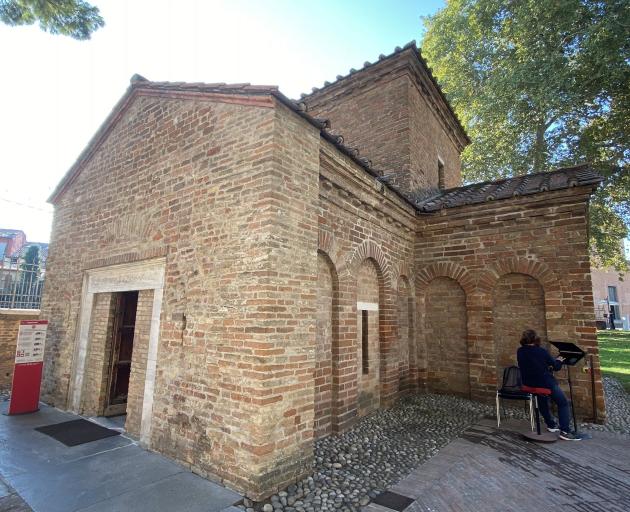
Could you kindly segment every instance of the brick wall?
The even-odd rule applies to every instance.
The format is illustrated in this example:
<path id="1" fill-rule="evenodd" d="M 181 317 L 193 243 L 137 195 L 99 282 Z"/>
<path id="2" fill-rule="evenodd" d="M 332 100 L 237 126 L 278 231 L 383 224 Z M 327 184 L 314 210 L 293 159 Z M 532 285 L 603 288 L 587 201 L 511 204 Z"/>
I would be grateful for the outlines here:
<path id="1" fill-rule="evenodd" d="M 132 359 L 127 402 L 127 415 L 124 429 L 131 434 L 136 436 L 140 436 L 140 425 L 145 387 L 145 379 L 147 364 L 147 360 L 154 294 L 154 290 L 140 290 L 138 296 L 134 333 Z"/>
<path id="2" fill-rule="evenodd" d="M 0 390 L 8 390 L 11 388 L 14 368 L 17 339 L 20 321 L 25 320 L 39 319 L 39 311 L 25 312 L 8 310 L 6 311 L 0 311 Z"/>
<path id="3" fill-rule="evenodd" d="M 314 405 L 315 439 L 330 434 L 332 430 L 331 416 L 332 398 L 332 346 L 333 332 L 339 326 L 335 326 L 333 297 L 336 292 L 336 277 L 333 273 L 332 262 L 325 254 L 318 252 L 317 297 L 317 339 Z"/>
<path id="4" fill-rule="evenodd" d="M 497 356 L 497 379 L 501 380 L 504 368 L 517 364 L 516 353 L 522 333 L 525 329 L 532 329 L 537 332 L 543 345 L 548 348 L 545 315 L 544 290 L 536 279 L 527 275 L 514 273 L 505 275 L 498 280 L 494 289 L 493 316 L 493 321 L 494 338 Z"/>
<path id="5" fill-rule="evenodd" d="M 399 389 L 403 390 L 414 389 L 417 383 L 415 373 L 415 338 L 413 330 L 413 305 L 412 294 L 408 280 L 408 278 L 404 276 L 398 279 L 397 310 L 398 343 L 399 365 L 398 369 L 399 379 Z"/>
<path id="6" fill-rule="evenodd" d="M 338 277 L 338 332 L 334 334 L 332 342 L 333 389 L 332 394 L 332 428 L 334 432 L 342 431 L 354 423 L 359 416 L 360 370 L 360 333 L 357 306 L 359 288 L 365 280 L 359 274 L 366 259 L 378 277 L 378 294 L 371 292 L 371 302 L 378 302 L 378 323 L 372 310 L 368 314 L 373 324 L 372 332 L 378 325 L 379 359 L 378 393 L 381 408 L 390 405 L 405 388 L 400 379 L 400 342 L 398 328 L 399 298 L 398 284 L 400 279 L 406 280 L 413 289 L 413 243 L 415 223 L 415 214 L 412 209 L 346 157 L 339 154 L 330 144 L 323 141 L 321 151 L 319 221 L 319 249 L 328 256 Z"/>
<path id="7" fill-rule="evenodd" d="M 381 350 L 379 332 L 379 310 L 361 309 L 357 306 L 357 379 L 359 388 L 358 405 L 359 416 L 365 415 L 379 408 L 380 404 L 380 368 Z M 382 279 L 375 261 L 371 259 L 367 259 L 362 262 L 357 274 L 357 301 L 378 306 L 379 302 L 379 289 L 383 288 Z M 363 320 L 367 314 L 367 321 Z"/>
<path id="8" fill-rule="evenodd" d="M 128 106 L 101 145 L 56 204 L 42 317 L 50 320 L 43 391 L 43 399 L 56 406 L 67 407 L 84 269 L 166 256 L 165 283 L 153 411 L 151 447 L 178 460 L 206 477 L 220 479 L 255 498 L 306 472 L 312 456 L 313 416 L 312 382 L 314 368 L 317 225 L 316 205 L 319 133 L 290 111 L 277 112 L 271 97 L 257 104 L 173 98 L 139 95 Z"/>
<path id="9" fill-rule="evenodd" d="M 457 145 L 447 134 L 443 125 L 432 109 L 431 103 L 421 89 L 411 80 L 408 90 L 408 103 L 410 127 L 409 135 L 410 158 L 412 175 L 416 177 L 412 188 L 429 189 L 438 188 L 438 160 L 444 165 L 444 188 L 451 188 L 461 186 L 461 162 L 460 158 L 461 146 Z"/>
<path id="10" fill-rule="evenodd" d="M 311 472 L 314 437 L 344 430 L 376 406 L 386 407 L 417 382 L 487 400 L 498 384 L 496 339 L 508 336 L 503 306 L 512 293 L 539 290 L 527 279 L 501 281 L 506 275 L 521 274 L 537 280 L 544 293 L 545 321 L 550 339 L 573 339 L 596 355 L 586 240 L 588 191 L 581 188 L 452 209 L 419 218 L 413 208 L 319 135 L 318 130 L 271 97 L 209 98 L 189 92 L 180 97 L 154 92 L 134 98 L 57 204 L 41 316 L 50 320 L 43 391 L 45 399 L 64 408 L 67 404 L 84 270 L 161 257 L 165 258 L 165 282 L 160 327 L 150 446 L 208 478 L 217 479 L 258 500 Z M 128 430 L 136 433 L 141 415 L 151 292 L 141 292 L 129 400 Z M 95 301 L 91 331 L 90 364 L 84 391 L 96 408 L 101 399 L 98 386 L 108 349 L 94 340 L 106 339 L 112 301 L 104 294 Z M 369 310 L 369 374 L 363 375 L 361 360 L 361 317 L 356 301 L 378 303 L 378 311 Z M 582 409 L 589 398 L 585 376 L 579 375 L 576 391 Z M 410 96 L 409 77 L 392 78 L 392 95 L 402 83 Z M 597 367 L 598 396 L 602 385 Z M 433 141 L 442 158 L 441 143 Z M 448 353 L 449 366 L 441 366 Z"/>
<path id="11" fill-rule="evenodd" d="M 361 155 L 370 159 L 376 169 L 389 176 L 392 182 L 403 190 L 434 189 L 438 187 L 438 157 L 443 161 L 446 188 L 461 185 L 460 153 L 466 143 L 457 125 L 413 53 L 415 49 L 409 49 L 366 68 L 313 93 L 304 99 L 312 115 L 330 120 L 332 131 L 343 136 L 345 145 L 359 149 Z"/>
<path id="12" fill-rule="evenodd" d="M 454 394 L 466 397 L 470 397 L 469 372 L 469 365 L 466 330 L 467 317 L 466 312 L 466 299 L 464 291 L 456 281 L 448 277 L 437 277 L 429 283 L 426 293 L 426 306 L 424 320 L 424 329 L 426 344 L 426 375 L 427 387 L 431 392 Z"/>
<path id="13" fill-rule="evenodd" d="M 604 414 L 603 396 L 593 313 L 588 246 L 588 201 L 590 190 L 587 186 L 565 190 L 443 210 L 436 215 L 422 218 L 415 248 L 417 284 L 417 301 L 421 314 L 427 304 L 425 297 L 429 283 L 439 277 L 449 277 L 458 281 L 466 295 L 468 351 L 470 359 L 470 385 L 472 398 L 491 399 L 497 386 L 497 353 L 494 339 L 500 339 L 512 344 L 514 352 L 518 346 L 518 337 L 515 329 L 506 318 L 506 308 L 498 304 L 495 312 L 495 294 L 510 294 L 505 287 L 511 283 L 517 286 L 527 285 L 525 289 L 516 288 L 513 293 L 540 296 L 529 279 L 507 277 L 506 281 L 499 281 L 509 274 L 524 274 L 537 281 L 544 293 L 545 321 L 548 339 L 572 341 L 595 356 L 596 392 L 600 418 Z M 590 375 L 575 370 L 576 385 L 574 393 L 578 415 L 591 416 Z M 529 311 L 521 311 L 533 324 L 543 325 L 535 300 Z M 425 345 L 430 342 L 418 331 L 418 342 Z M 500 321 L 494 326 L 497 313 Z"/>
<path id="14" fill-rule="evenodd" d="M 88 351 L 86 362 L 80 413 L 89 416 L 103 415 L 109 391 L 108 387 L 112 356 L 112 334 L 117 298 L 116 294 L 110 293 L 97 293 L 94 299 L 92 315 L 93 320 L 90 327 Z"/>

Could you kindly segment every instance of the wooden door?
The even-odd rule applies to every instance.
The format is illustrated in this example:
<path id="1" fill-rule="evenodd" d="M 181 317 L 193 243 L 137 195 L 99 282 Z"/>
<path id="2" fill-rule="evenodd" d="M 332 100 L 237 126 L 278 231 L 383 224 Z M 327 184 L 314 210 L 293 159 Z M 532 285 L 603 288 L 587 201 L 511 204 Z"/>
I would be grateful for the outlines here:
<path id="1" fill-rule="evenodd" d="M 138 296 L 138 291 L 126 292 L 118 294 L 118 301 L 114 318 L 112 346 L 112 355 L 110 371 L 108 403 L 105 412 L 106 417 L 126 413 L 126 409 L 133 350 L 133 344 Z"/>

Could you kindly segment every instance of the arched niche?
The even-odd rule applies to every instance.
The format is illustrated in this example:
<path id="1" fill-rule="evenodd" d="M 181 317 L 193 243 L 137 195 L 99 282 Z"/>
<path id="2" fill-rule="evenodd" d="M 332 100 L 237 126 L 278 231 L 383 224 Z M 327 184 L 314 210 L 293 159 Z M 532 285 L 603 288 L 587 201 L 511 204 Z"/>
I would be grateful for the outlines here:
<path id="1" fill-rule="evenodd" d="M 470 397 L 470 389 L 469 355 L 467 345 L 467 325 L 466 294 L 458 282 L 451 278 L 442 276 L 431 280 L 426 288 L 425 297 L 425 329 L 427 389 L 432 392 Z"/>
<path id="2" fill-rule="evenodd" d="M 360 417 L 380 408 L 380 376 L 381 364 L 379 311 L 380 307 L 380 287 L 382 278 L 379 274 L 379 270 L 375 260 L 368 258 L 363 261 L 358 268 L 357 277 L 357 370 L 358 396 L 358 413 Z"/>
<path id="3" fill-rule="evenodd" d="M 399 392 L 413 388 L 415 383 L 416 351 L 413 334 L 413 302 L 412 293 L 409 281 L 407 277 L 403 275 L 398 280 L 396 301 L 397 299 L 398 345 L 397 349 L 399 364 L 398 372 L 399 376 Z"/>
<path id="4" fill-rule="evenodd" d="M 318 251 L 317 258 L 318 265 L 317 284 L 316 346 L 315 388 L 314 403 L 314 435 L 316 439 L 332 433 L 333 405 L 335 380 L 333 374 L 333 345 L 337 339 L 336 298 L 338 286 L 337 275 L 333 264 L 329 257 L 322 251 Z"/>
<path id="5" fill-rule="evenodd" d="M 539 334 L 544 346 L 547 341 L 547 335 L 545 315 L 545 298 L 543 288 L 537 279 L 528 275 L 520 273 L 509 273 L 499 278 L 494 288 L 493 295 L 493 336 L 495 348 L 498 382 L 501 382 L 503 369 L 508 366 L 516 365 L 516 353 L 522 332 L 527 329 L 533 329 Z"/>

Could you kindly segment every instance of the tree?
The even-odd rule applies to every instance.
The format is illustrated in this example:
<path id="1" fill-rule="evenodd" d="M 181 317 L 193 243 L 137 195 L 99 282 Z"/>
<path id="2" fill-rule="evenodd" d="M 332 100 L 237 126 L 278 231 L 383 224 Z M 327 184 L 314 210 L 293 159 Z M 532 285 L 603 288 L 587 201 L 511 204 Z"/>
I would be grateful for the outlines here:
<path id="1" fill-rule="evenodd" d="M 39 302 L 39 298 L 41 294 L 40 271 L 41 273 L 40 262 L 40 256 L 39 247 L 35 245 L 28 246 L 21 264 L 19 273 L 20 277 L 17 290 L 18 299 L 20 307 L 29 308 L 35 307 L 35 304 Z"/>
<path id="2" fill-rule="evenodd" d="M 30 25 L 38 22 L 41 29 L 52 34 L 60 34 L 69 36 L 75 39 L 82 40 L 90 39 L 92 33 L 104 25 L 104 19 L 100 16 L 99 9 L 82 0 L 0 0 L 0 21 L 10 26 L 23 25 Z"/>
<path id="3" fill-rule="evenodd" d="M 474 142 L 463 153 L 463 174 L 466 181 L 493 179 L 552 169 L 586 161 L 606 179 L 593 198 L 590 211 L 591 251 L 597 263 L 623 269 L 627 268 L 619 241 L 627 236 L 630 223 L 630 40 L 630 3 L 624 0 L 449 0 L 445 8 L 424 20 L 426 31 L 423 43 L 423 53 Z"/>

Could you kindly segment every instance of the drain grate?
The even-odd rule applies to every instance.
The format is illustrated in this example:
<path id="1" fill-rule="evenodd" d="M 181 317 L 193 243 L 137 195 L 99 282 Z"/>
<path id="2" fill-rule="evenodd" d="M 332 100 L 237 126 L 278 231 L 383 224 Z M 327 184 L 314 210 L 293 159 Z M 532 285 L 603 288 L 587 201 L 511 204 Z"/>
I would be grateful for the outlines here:
<path id="1" fill-rule="evenodd" d="M 390 491 L 385 491 L 372 500 L 372 502 L 385 507 L 401 512 L 415 501 L 413 499 Z"/>

